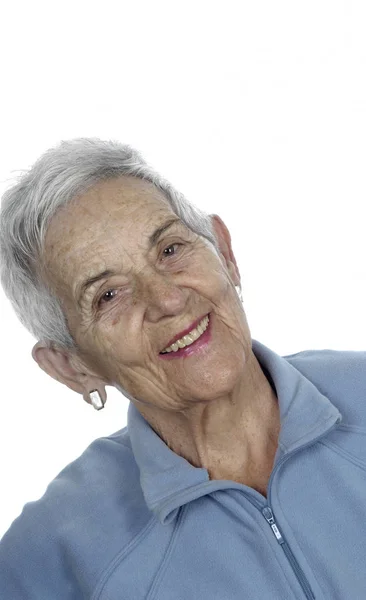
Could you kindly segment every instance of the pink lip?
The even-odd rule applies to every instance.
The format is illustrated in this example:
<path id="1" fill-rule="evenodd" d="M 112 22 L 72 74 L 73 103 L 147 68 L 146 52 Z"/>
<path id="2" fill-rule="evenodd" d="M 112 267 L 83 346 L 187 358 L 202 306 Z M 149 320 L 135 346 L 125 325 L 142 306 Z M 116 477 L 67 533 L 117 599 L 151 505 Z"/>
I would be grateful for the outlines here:
<path id="1" fill-rule="evenodd" d="M 166 348 L 170 346 L 176 341 L 193 330 L 208 313 L 207 313 L 196 320 L 187 328 L 179 333 L 173 338 L 168 342 L 164 348 Z"/>
<path id="2" fill-rule="evenodd" d="M 210 341 L 212 337 L 211 333 L 212 321 L 212 314 L 209 313 L 209 320 L 208 327 L 200 337 L 190 345 L 176 351 L 163 354 L 159 354 L 159 358 L 166 360 L 176 359 L 181 358 L 187 357 L 193 354 L 195 354 L 201 351 L 203 347 L 207 345 Z"/>

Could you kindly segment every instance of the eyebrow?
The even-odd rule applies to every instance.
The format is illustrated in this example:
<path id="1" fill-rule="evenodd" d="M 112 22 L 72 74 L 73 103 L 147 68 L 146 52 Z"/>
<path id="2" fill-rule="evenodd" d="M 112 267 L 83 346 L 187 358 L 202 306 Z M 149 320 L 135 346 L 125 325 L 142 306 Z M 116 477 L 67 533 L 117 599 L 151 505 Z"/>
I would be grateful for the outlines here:
<path id="1" fill-rule="evenodd" d="M 78 303 L 80 303 L 81 299 L 84 295 L 87 289 L 93 284 L 100 280 L 116 274 L 116 272 L 108 269 L 101 272 L 93 276 L 88 278 L 81 283 L 80 288 L 80 292 L 78 295 Z M 158 227 L 149 237 L 149 250 L 156 244 L 160 237 L 166 230 L 172 226 L 177 223 L 182 223 L 180 219 L 176 217 L 172 217 Z"/>

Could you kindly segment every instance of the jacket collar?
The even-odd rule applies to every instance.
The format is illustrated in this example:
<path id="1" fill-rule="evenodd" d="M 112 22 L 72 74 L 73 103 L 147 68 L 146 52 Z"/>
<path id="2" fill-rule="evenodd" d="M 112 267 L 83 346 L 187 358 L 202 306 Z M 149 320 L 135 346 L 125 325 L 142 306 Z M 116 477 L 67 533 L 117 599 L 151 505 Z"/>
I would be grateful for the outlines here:
<path id="1" fill-rule="evenodd" d="M 127 427 L 134 456 L 140 472 L 140 483 L 148 508 L 154 512 L 162 523 L 170 522 L 182 505 L 204 494 L 227 487 L 242 487 L 238 483 L 225 480 L 210 480 L 207 469 L 194 467 L 188 461 L 171 450 L 163 440 L 157 435 L 132 402 L 130 402 L 127 418 Z M 274 465 L 286 454 L 310 442 L 323 434 L 342 418 L 337 408 L 297 369 L 287 360 L 252 338 L 252 350 L 269 380 L 275 387 L 279 404 L 281 425 L 278 448 L 276 453 Z"/>

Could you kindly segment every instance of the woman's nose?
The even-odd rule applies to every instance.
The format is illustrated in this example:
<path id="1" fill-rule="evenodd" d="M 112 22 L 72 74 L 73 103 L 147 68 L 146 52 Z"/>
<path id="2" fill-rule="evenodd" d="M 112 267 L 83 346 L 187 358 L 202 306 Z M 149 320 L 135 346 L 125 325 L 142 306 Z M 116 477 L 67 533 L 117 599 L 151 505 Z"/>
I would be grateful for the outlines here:
<path id="1" fill-rule="evenodd" d="M 147 305 L 147 318 L 152 321 L 157 321 L 163 316 L 178 314 L 183 311 L 186 303 L 188 292 L 187 290 L 178 286 L 173 280 L 172 276 L 154 271 L 144 275 L 143 282 L 144 298 Z"/>

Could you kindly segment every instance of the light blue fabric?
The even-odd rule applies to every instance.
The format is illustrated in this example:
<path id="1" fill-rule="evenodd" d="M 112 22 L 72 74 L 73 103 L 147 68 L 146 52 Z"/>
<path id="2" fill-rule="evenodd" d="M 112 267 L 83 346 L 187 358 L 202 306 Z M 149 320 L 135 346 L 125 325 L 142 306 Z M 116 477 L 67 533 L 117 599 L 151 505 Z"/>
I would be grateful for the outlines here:
<path id="1" fill-rule="evenodd" d="M 27 503 L 0 542 L 0 600 L 295 600 L 366 600 L 366 351 L 309 350 L 283 358 L 258 341 L 252 340 L 253 351 L 262 366 L 271 376 L 277 392 L 281 417 L 279 444 L 266 498 L 252 488 L 226 480 L 209 480 L 207 469 L 195 467 L 170 450 L 142 417 L 133 404 L 129 405 L 127 427 L 107 437 L 96 440 L 52 481 L 41 499 Z"/>

